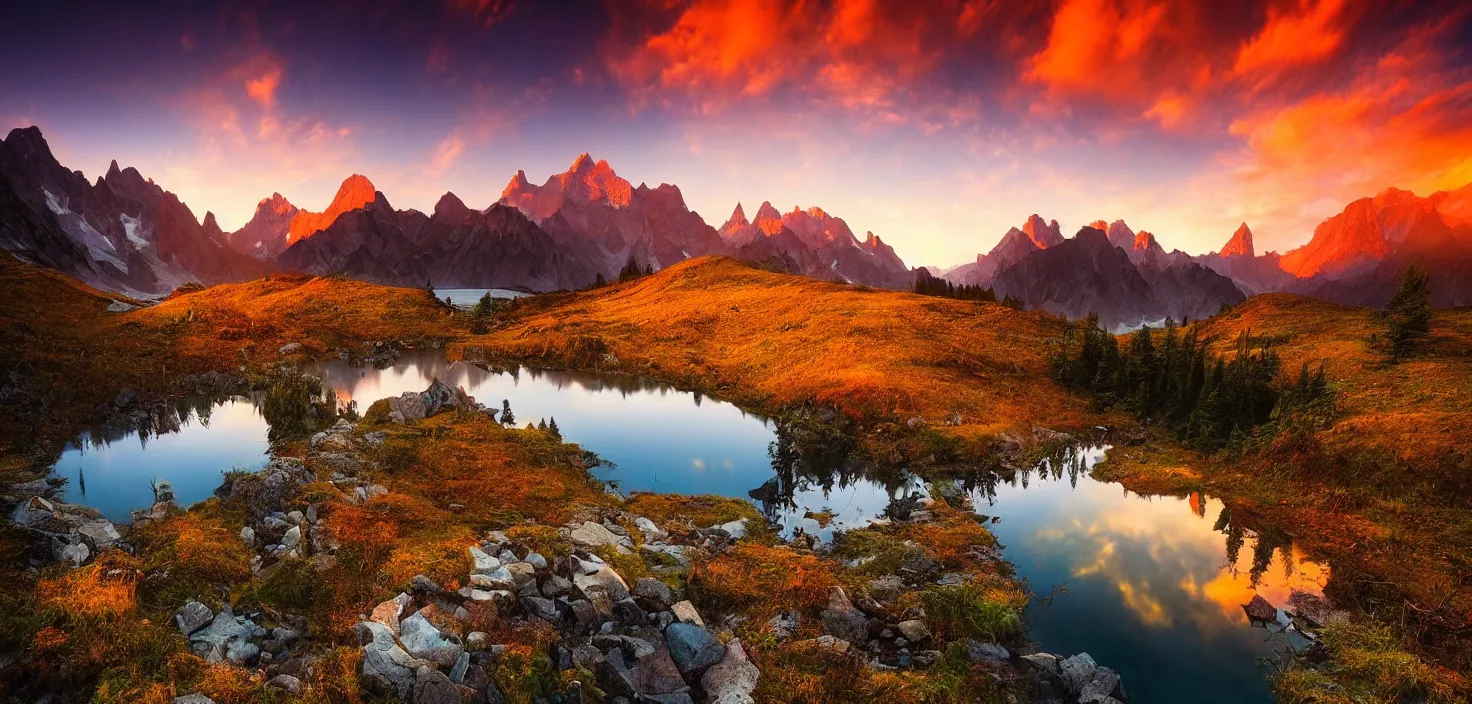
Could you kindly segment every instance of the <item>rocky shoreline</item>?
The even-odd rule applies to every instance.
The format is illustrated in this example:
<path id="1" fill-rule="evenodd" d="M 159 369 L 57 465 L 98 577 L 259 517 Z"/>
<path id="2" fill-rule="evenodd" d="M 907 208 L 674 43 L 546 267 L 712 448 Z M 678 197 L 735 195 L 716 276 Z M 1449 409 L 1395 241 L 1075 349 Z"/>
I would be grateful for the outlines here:
<path id="1" fill-rule="evenodd" d="M 570 703 L 587 701 L 733 704 L 755 701 L 763 673 L 751 651 L 783 650 L 877 673 L 925 673 L 948 658 L 1033 702 L 1107 704 L 1127 701 L 1119 676 L 1086 654 L 1065 657 L 1037 651 L 1014 637 L 1002 643 L 970 637 L 942 639 L 939 626 L 916 597 L 927 589 L 965 586 L 974 575 L 945 569 L 911 542 L 895 573 L 830 583 L 823 608 L 807 610 L 793 603 L 758 621 L 740 609 L 702 609 L 695 604 L 691 568 L 720 558 L 757 534 L 773 545 L 825 557 L 834 546 L 785 546 L 749 517 L 701 527 L 684 520 L 662 526 L 649 517 L 613 506 L 583 509 L 541 541 L 519 540 L 510 529 L 488 531 L 460 557 L 471 569 L 445 587 L 421 573 L 398 595 L 363 610 L 355 627 L 358 683 L 367 694 L 415 704 L 512 702 L 500 669 L 530 642 L 559 687 L 531 700 Z M 344 419 L 306 441 L 304 458 L 277 454 L 257 473 L 230 475 L 216 493 L 218 500 L 243 509 L 238 538 L 251 552 L 250 572 L 260 579 L 287 568 L 320 574 L 338 564 L 340 546 L 331 527 L 340 506 L 370 507 L 391 500 L 389 488 L 372 479 L 379 468 L 370 454 L 384 443 L 389 431 Z M 322 657 L 339 642 L 313 629 L 307 615 L 263 608 L 234 611 L 229 599 L 199 595 L 174 611 L 172 623 L 192 654 L 210 665 L 237 668 L 263 686 L 298 694 Z M 58 561 L 80 569 L 106 550 L 136 551 L 127 534 L 150 522 L 168 522 L 180 514 L 165 487 L 153 507 L 134 512 L 134 526 L 117 526 L 86 508 L 60 504 L 40 496 L 55 486 L 35 482 L 12 487 L 11 494 L 28 494 L 12 513 L 12 521 L 36 536 L 35 564 Z M 442 413 L 496 416 L 462 392 L 437 381 L 425 392 L 392 399 L 385 422 L 411 429 L 419 420 Z M 941 504 L 918 495 L 896 505 L 888 525 L 940 522 Z M 177 693 L 175 704 L 214 702 L 202 692 Z M 999 564 L 994 546 L 976 544 L 968 553 Z M 617 564 L 635 565 L 646 575 L 628 579 Z"/>

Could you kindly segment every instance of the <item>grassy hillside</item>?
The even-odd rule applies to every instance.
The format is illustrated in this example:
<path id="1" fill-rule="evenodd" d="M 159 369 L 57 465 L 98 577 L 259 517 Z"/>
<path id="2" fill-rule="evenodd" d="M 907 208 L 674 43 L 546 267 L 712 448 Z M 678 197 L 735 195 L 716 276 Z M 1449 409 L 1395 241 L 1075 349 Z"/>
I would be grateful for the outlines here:
<path id="1" fill-rule="evenodd" d="M 579 293 L 540 297 L 517 305 L 507 322 L 488 335 L 469 338 L 460 353 L 655 376 L 768 411 L 806 402 L 835 406 L 855 416 L 906 421 L 916 417 L 959 438 L 977 439 L 1042 425 L 1056 428 L 1094 423 L 1079 400 L 1061 391 L 1046 378 L 1047 341 L 1061 333 L 1061 322 L 1046 315 L 983 304 L 835 284 L 755 269 L 725 257 L 694 259 L 632 282 Z"/>
<path id="2" fill-rule="evenodd" d="M 123 313 L 108 313 L 108 305 L 124 297 L 98 291 L 62 274 L 5 258 L 0 258 L 0 284 L 8 299 L 0 309 L 0 378 L 8 411 L 0 422 L 0 446 L 14 444 L 19 449 L 53 445 L 80 424 L 96 418 L 98 405 L 108 403 L 125 386 L 148 398 L 182 391 L 184 376 L 208 371 L 255 372 L 284 358 L 277 351 L 288 342 L 301 342 L 305 354 L 336 351 L 339 347 L 362 349 L 362 341 L 397 340 L 418 343 L 452 336 L 448 313 L 421 290 L 393 288 L 331 278 L 279 275 L 244 284 L 223 285 L 177 295 L 160 304 Z M 2 447 L 4 457 L 21 454 Z"/>
<path id="3" fill-rule="evenodd" d="M 1284 364 L 1285 372 L 1296 373 L 1302 363 L 1325 363 L 1327 375 L 1338 391 L 1339 420 L 1319 438 L 1332 450 L 1343 453 L 1371 453 L 1407 466 L 1426 468 L 1448 462 L 1466 463 L 1472 448 L 1472 338 L 1472 308 L 1435 310 L 1431 333 L 1420 352 L 1398 364 L 1386 364 L 1386 353 L 1371 344 L 1372 335 L 1384 336 L 1384 325 L 1375 320 L 1373 311 L 1288 294 L 1260 295 L 1203 325 L 1207 334 L 1218 338 L 1219 352 L 1228 352 L 1237 336 L 1243 332 L 1272 341 Z"/>

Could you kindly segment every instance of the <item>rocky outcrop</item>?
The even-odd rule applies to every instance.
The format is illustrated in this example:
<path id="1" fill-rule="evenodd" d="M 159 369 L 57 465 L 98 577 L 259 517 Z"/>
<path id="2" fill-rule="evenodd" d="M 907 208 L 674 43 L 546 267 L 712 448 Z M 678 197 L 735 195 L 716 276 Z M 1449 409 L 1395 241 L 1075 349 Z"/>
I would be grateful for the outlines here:
<path id="1" fill-rule="evenodd" d="M 123 538 L 117 527 L 94 509 L 36 496 L 32 496 L 19 502 L 10 515 L 11 523 L 31 536 L 34 548 L 30 559 L 37 564 L 60 562 L 73 566 L 79 566 L 93 559 L 103 550 L 117 546 Z"/>
<path id="2" fill-rule="evenodd" d="M 300 211 L 278 192 L 260 201 L 251 220 L 238 230 L 228 236 L 229 243 L 235 249 L 262 261 L 270 261 L 288 246 L 288 232 L 294 218 Z"/>

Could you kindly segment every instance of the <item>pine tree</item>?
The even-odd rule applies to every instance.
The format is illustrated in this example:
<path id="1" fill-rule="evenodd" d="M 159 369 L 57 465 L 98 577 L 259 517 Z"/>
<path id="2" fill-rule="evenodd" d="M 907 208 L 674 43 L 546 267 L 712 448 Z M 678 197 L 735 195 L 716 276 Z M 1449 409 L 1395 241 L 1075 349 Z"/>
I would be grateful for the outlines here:
<path id="1" fill-rule="evenodd" d="M 607 282 L 605 278 L 600 271 L 596 276 L 593 285 L 594 288 L 601 288 L 606 286 Z"/>
<path id="2" fill-rule="evenodd" d="M 537 429 L 543 431 L 547 431 L 548 427 L 545 419 L 541 419 L 537 425 Z"/>
<path id="3" fill-rule="evenodd" d="M 503 406 L 500 421 L 503 425 L 514 425 L 515 421 L 515 417 L 509 404 L 509 400 L 503 398 Z"/>
<path id="4" fill-rule="evenodd" d="M 1429 300 L 1429 275 L 1418 266 L 1412 265 L 1407 270 L 1396 292 L 1387 305 L 1383 314 L 1387 327 L 1386 336 L 1390 343 L 1391 361 L 1397 362 L 1410 353 L 1430 331 L 1431 308 Z"/>
<path id="5" fill-rule="evenodd" d="M 547 428 L 552 435 L 559 440 L 561 440 L 562 436 L 554 418 L 556 417 L 550 417 Z"/>

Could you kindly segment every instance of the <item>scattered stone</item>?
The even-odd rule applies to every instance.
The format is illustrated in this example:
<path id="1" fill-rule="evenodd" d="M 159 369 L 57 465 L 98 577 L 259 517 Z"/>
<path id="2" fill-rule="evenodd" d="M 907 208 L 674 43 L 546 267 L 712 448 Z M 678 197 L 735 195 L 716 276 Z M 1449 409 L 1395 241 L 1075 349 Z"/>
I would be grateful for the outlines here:
<path id="1" fill-rule="evenodd" d="M 241 529 L 240 536 L 241 540 L 249 546 L 254 546 L 256 539 L 256 534 L 253 528 L 246 526 Z"/>
<path id="2" fill-rule="evenodd" d="M 923 621 L 916 619 L 911 619 L 900 622 L 897 627 L 901 634 L 910 642 L 919 645 L 927 642 L 931 639 L 931 634 Z"/>
<path id="3" fill-rule="evenodd" d="M 85 563 L 91 557 L 91 552 L 85 543 L 78 542 L 73 544 L 66 545 L 59 550 L 58 557 L 61 561 L 74 567 L 79 567 Z"/>
<path id="4" fill-rule="evenodd" d="M 399 639 L 402 646 L 408 653 L 416 658 L 433 662 L 446 669 L 451 668 L 463 652 L 463 647 L 457 642 L 447 637 L 424 616 L 427 606 L 401 622 Z"/>
<path id="5" fill-rule="evenodd" d="M 817 638 L 797 642 L 793 645 L 804 647 L 815 648 L 833 651 L 839 653 L 846 653 L 851 649 L 851 642 L 829 635 L 824 635 Z"/>
<path id="6" fill-rule="evenodd" d="M 704 627 L 705 623 L 692 603 L 688 600 L 684 600 L 671 605 L 670 610 L 680 623 L 690 624 L 695 626 Z"/>
<path id="7" fill-rule="evenodd" d="M 286 355 L 298 353 L 303 350 L 303 345 L 298 342 L 293 342 L 282 346 L 278 351 L 278 355 Z"/>
<path id="8" fill-rule="evenodd" d="M 1011 653 L 1004 647 L 995 643 L 984 643 L 973 639 L 967 641 L 967 657 L 972 662 L 1004 662 L 1010 659 Z M 1053 672 L 1057 670 L 1056 657 L 1047 654 L 1047 657 L 1053 658 L 1052 665 Z"/>
<path id="9" fill-rule="evenodd" d="M 585 548 L 594 548 L 604 546 L 614 546 L 631 543 L 627 537 L 617 535 L 601 524 L 590 522 L 585 522 L 579 525 L 570 527 L 568 538 L 575 545 Z"/>
<path id="10" fill-rule="evenodd" d="M 191 693 L 175 697 L 172 701 L 175 704 L 217 704 L 214 700 L 202 694 L 196 693 Z"/>
<path id="11" fill-rule="evenodd" d="M 689 687 L 667 648 L 659 648 L 639 659 L 632 668 L 634 690 L 642 695 L 652 695 L 669 694 L 688 691 Z"/>
<path id="12" fill-rule="evenodd" d="M 1055 655 L 1048 653 L 1035 653 L 1021 656 L 1022 660 L 1028 663 L 1037 669 L 1055 675 L 1060 675 L 1061 673 L 1059 662 L 1059 658 Z"/>
<path id="13" fill-rule="evenodd" d="M 549 568 L 549 564 L 546 558 L 536 551 L 529 551 L 525 558 L 524 562 L 530 565 L 537 571 L 544 571 Z"/>
<path id="14" fill-rule="evenodd" d="M 653 521 L 645 517 L 637 517 L 634 521 L 637 528 L 648 538 L 663 539 L 668 537 L 667 533 L 659 528 Z"/>
<path id="15" fill-rule="evenodd" d="M 370 620 L 382 624 L 387 627 L 396 635 L 400 632 L 400 618 L 405 610 L 412 602 L 412 597 L 405 593 L 401 593 L 397 596 L 377 605 L 370 616 Z"/>
<path id="16" fill-rule="evenodd" d="M 733 540 L 740 540 L 746 536 L 748 519 L 743 518 L 713 527 L 723 533 Z"/>
<path id="17" fill-rule="evenodd" d="M 188 636 L 210 624 L 214 620 L 214 615 L 210 608 L 197 601 L 190 601 L 174 613 L 174 620 L 177 627 L 183 635 Z"/>
<path id="18" fill-rule="evenodd" d="M 891 601 L 897 598 L 904 592 L 905 584 L 897 575 L 887 575 L 867 582 L 869 593 L 876 599 L 882 602 Z"/>
<path id="19" fill-rule="evenodd" d="M 632 595 L 642 605 L 652 611 L 664 611 L 670 608 L 673 598 L 670 588 L 662 582 L 653 578 L 645 577 L 638 580 L 631 591 Z"/>
<path id="20" fill-rule="evenodd" d="M 267 681 L 266 685 L 270 687 L 275 687 L 286 691 L 291 694 L 300 694 L 304 685 L 299 678 L 288 674 L 279 674 Z"/>
<path id="21" fill-rule="evenodd" d="M 415 680 L 413 688 L 413 704 L 461 704 L 462 700 L 459 690 L 453 681 L 443 673 L 426 665 L 422 665 L 415 670 Z"/>
<path id="22" fill-rule="evenodd" d="M 836 586 L 831 588 L 828 607 L 820 614 L 825 631 L 838 638 L 853 643 L 863 643 L 867 638 L 867 617 L 852 605 L 843 589 Z"/>
<path id="23" fill-rule="evenodd" d="M 670 625 L 664 632 L 671 656 L 681 672 L 687 676 L 696 674 L 721 661 L 725 656 L 725 650 L 717 640 L 703 627 L 683 622 Z"/>
<path id="24" fill-rule="evenodd" d="M 1306 622 L 1308 627 L 1321 628 L 1348 618 L 1345 612 L 1334 609 L 1327 599 L 1308 592 L 1295 589 L 1291 591 L 1288 603 L 1292 610 L 1293 616 Z"/>
<path id="25" fill-rule="evenodd" d="M 416 682 L 416 670 L 425 664 L 422 660 L 414 658 L 395 641 L 392 631 L 382 624 L 371 621 L 357 623 L 356 632 L 364 654 L 360 672 L 366 688 L 372 693 L 382 696 L 394 696 L 403 701 L 408 701 Z"/>
<path id="26" fill-rule="evenodd" d="M 107 311 L 111 313 L 120 313 L 133 310 L 137 307 L 124 301 L 113 301 L 107 306 Z"/>
<path id="27" fill-rule="evenodd" d="M 739 639 L 733 639 L 725 645 L 725 654 L 721 661 L 709 668 L 701 678 L 701 684 L 707 696 L 707 704 L 753 704 L 752 694 L 756 688 L 760 673 L 758 668 L 749 661 Z"/>

